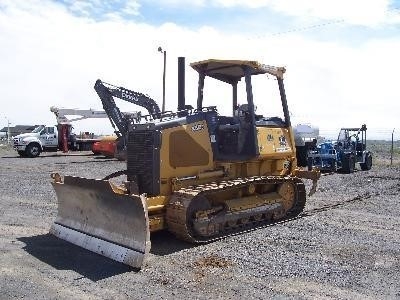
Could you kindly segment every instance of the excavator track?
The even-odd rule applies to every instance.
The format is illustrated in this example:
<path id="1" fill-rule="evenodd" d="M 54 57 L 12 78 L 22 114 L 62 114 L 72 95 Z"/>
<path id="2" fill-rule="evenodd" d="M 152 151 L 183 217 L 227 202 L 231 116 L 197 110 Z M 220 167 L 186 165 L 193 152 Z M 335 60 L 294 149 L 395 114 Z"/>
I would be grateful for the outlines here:
<path id="1" fill-rule="evenodd" d="M 298 177 L 264 176 L 253 176 L 255 177 L 242 178 L 187 187 L 174 192 L 166 209 L 166 219 L 168 230 L 179 238 L 192 243 L 203 243 L 219 239 L 236 233 L 263 226 L 272 223 L 295 217 L 303 211 L 306 201 L 306 193 L 304 184 Z M 226 205 L 216 205 L 208 200 L 217 194 L 233 190 L 238 190 L 252 186 L 271 186 L 275 187 L 282 186 L 285 184 L 291 186 L 291 194 L 290 206 L 285 208 L 281 201 L 268 201 L 259 205 L 250 208 L 246 207 L 242 210 L 232 212 L 227 209 Z M 276 193 L 276 189 L 271 193 Z"/>

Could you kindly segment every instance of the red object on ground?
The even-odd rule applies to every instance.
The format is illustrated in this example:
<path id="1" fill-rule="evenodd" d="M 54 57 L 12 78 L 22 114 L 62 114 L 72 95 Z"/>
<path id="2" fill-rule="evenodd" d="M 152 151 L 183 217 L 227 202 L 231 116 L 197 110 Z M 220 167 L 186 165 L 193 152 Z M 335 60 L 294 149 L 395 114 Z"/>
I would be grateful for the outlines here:
<path id="1" fill-rule="evenodd" d="M 105 138 L 99 141 L 94 143 L 92 147 L 92 152 L 96 154 L 101 154 L 109 158 L 113 158 L 115 157 L 116 149 L 116 139 L 111 139 L 111 137 L 109 138 Z"/>

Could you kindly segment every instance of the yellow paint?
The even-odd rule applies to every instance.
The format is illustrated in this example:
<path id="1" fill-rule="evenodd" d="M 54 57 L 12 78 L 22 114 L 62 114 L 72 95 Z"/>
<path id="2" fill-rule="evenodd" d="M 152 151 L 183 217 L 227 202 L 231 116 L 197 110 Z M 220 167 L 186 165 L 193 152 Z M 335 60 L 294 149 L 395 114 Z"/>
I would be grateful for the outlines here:
<path id="1" fill-rule="evenodd" d="M 162 143 L 160 151 L 160 177 L 165 179 L 160 184 L 160 190 L 162 195 L 167 195 L 172 193 L 172 183 L 169 179 L 176 177 L 195 176 L 202 172 L 214 169 L 214 164 L 212 160 L 212 153 L 211 144 L 206 120 L 200 121 L 184 125 L 180 125 L 175 127 L 166 129 L 162 131 Z M 197 142 L 199 148 L 204 149 L 208 154 L 209 158 L 208 163 L 200 166 L 176 167 L 172 166 L 170 159 L 170 137 L 172 132 L 183 131 L 195 141 Z M 184 144 L 177 146 L 184 148 Z"/>
<path id="2" fill-rule="evenodd" d="M 230 211 L 233 212 L 249 209 L 268 204 L 271 204 L 279 202 L 283 199 L 282 198 L 278 193 L 274 192 L 270 193 L 261 195 L 256 195 L 226 200 L 225 203 Z"/>
<path id="3" fill-rule="evenodd" d="M 260 155 L 261 158 L 283 158 L 289 156 L 293 156 L 295 152 L 294 147 L 294 140 L 292 139 L 288 129 L 284 128 L 275 128 L 261 127 L 257 127 L 257 137 Z M 282 136 L 284 139 L 284 144 L 281 144 Z"/>
<path id="4" fill-rule="evenodd" d="M 159 214 L 157 215 L 153 215 L 149 217 L 149 226 L 150 232 L 154 232 L 156 231 L 163 230 L 165 227 L 165 219 L 163 214 Z"/>

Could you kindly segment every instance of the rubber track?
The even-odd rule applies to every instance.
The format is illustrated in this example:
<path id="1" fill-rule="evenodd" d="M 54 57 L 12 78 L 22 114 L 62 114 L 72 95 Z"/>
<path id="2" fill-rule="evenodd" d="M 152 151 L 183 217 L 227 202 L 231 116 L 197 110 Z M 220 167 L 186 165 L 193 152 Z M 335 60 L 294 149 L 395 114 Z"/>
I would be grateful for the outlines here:
<path id="1" fill-rule="evenodd" d="M 293 218 L 299 215 L 303 210 L 306 203 L 306 193 L 304 184 L 299 178 L 295 177 L 267 176 L 255 176 L 247 178 L 240 178 L 233 180 L 210 183 L 182 188 L 173 194 L 166 210 L 166 221 L 168 226 L 168 230 L 181 239 L 193 243 L 201 243 L 213 241 L 228 236 L 284 220 Z M 287 213 L 282 219 L 272 221 L 268 220 L 255 221 L 235 228 L 229 229 L 221 234 L 210 237 L 200 237 L 192 236 L 190 227 L 191 221 L 187 217 L 187 211 L 192 201 L 199 197 L 214 193 L 220 191 L 248 186 L 250 184 L 280 184 L 288 181 L 292 182 L 295 187 L 296 203 Z"/>

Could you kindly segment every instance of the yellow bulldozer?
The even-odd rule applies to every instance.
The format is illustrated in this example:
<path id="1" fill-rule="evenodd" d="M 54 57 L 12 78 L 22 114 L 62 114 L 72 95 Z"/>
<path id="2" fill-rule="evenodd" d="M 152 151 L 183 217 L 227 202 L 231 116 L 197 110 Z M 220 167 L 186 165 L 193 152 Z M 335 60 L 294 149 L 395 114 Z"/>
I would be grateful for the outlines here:
<path id="1" fill-rule="evenodd" d="M 195 109 L 185 104 L 184 86 L 184 59 L 178 65 L 178 111 L 145 116 L 142 122 L 130 121 L 128 125 L 127 156 L 126 180 L 119 185 L 108 178 L 102 180 L 52 174 L 52 184 L 58 197 L 58 214 L 50 232 L 60 238 L 133 267 L 140 268 L 146 255 L 150 250 L 150 232 L 168 230 L 181 239 L 194 243 L 208 242 L 239 232 L 299 215 L 305 206 L 306 196 L 305 186 L 301 178 L 313 179 L 313 191 L 319 176 L 318 170 L 305 170 L 297 168 L 294 139 L 285 92 L 283 80 L 285 68 L 267 65 L 252 61 L 211 59 L 193 63 L 191 67 L 199 73 L 197 104 Z M 221 115 L 215 106 L 204 106 L 206 98 L 213 100 L 215 104 L 222 104 L 222 100 L 211 98 L 205 92 L 205 79 L 230 85 L 232 93 L 232 114 L 228 116 Z M 252 78 L 264 75 L 262 85 L 273 82 L 276 99 L 266 93 L 254 100 Z M 256 100 L 268 108 L 272 100 L 278 101 L 282 115 L 269 117 L 256 113 Z M 238 103 L 238 87 L 243 87 L 243 104 Z"/>

